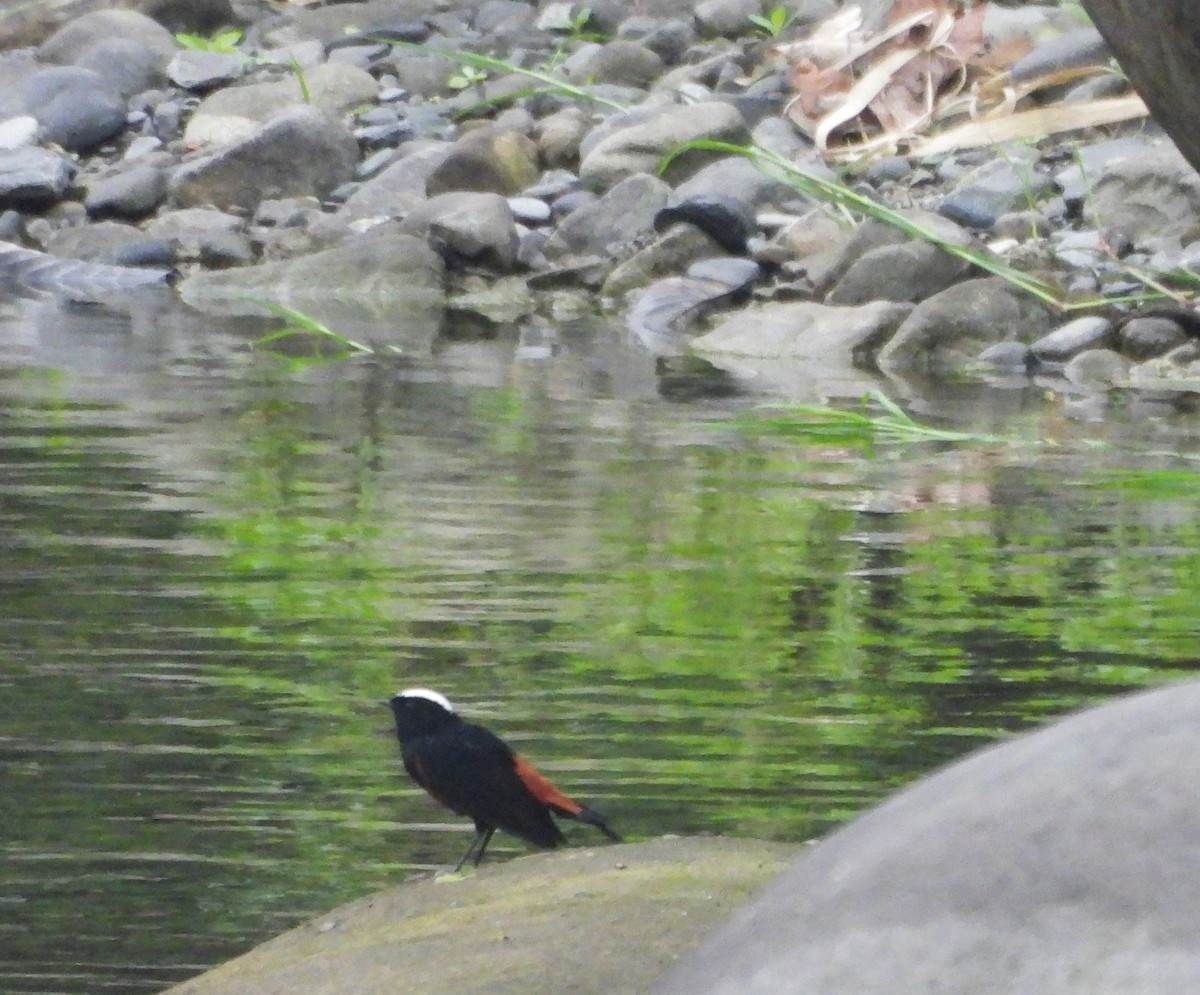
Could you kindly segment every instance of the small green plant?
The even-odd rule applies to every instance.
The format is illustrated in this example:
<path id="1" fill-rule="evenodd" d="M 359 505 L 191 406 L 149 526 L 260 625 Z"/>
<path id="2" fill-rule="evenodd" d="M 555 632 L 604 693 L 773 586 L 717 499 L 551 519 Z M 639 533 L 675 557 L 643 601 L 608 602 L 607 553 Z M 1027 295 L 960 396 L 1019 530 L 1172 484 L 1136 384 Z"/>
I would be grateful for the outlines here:
<path id="1" fill-rule="evenodd" d="M 795 15 L 788 12 L 786 8 L 781 5 L 773 8 L 766 14 L 750 14 L 747 19 L 766 37 L 776 38 L 794 21 Z"/>
<path id="2" fill-rule="evenodd" d="M 291 55 L 289 60 L 288 67 L 295 77 L 298 83 L 300 89 L 303 102 L 310 105 L 312 101 L 311 95 L 303 69 L 295 55 Z"/>
<path id="3" fill-rule="evenodd" d="M 234 28 L 222 31 L 208 37 L 182 32 L 176 33 L 174 37 L 179 44 L 188 49 L 226 54 L 239 54 L 236 47 L 243 37 L 242 30 Z"/>
<path id="4" fill-rule="evenodd" d="M 606 39 L 604 33 L 588 30 L 588 26 L 592 20 L 593 12 L 592 8 L 586 6 L 578 9 L 570 18 L 570 26 L 568 30 L 568 37 L 572 40 L 601 41 Z"/>
<path id="5" fill-rule="evenodd" d="M 463 90 L 483 83 L 487 78 L 487 72 L 475 66 L 469 65 L 461 65 L 456 71 L 451 74 L 447 81 L 447 85 L 452 89 Z"/>

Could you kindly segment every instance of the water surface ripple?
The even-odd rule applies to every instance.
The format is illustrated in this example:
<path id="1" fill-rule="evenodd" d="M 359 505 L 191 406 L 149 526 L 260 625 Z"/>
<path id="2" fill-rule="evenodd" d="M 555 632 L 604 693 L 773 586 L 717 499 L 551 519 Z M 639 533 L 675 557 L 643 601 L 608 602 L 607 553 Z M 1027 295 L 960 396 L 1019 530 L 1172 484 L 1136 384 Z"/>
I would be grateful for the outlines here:
<path id="1" fill-rule="evenodd" d="M 432 805 L 402 776 L 382 699 L 402 685 L 434 685 L 502 734 L 631 837 L 706 832 L 807 840 L 934 764 L 1086 701 L 1187 673 L 1195 664 L 1200 495 L 1195 465 L 1158 441 L 1102 448 L 921 445 L 864 449 L 767 430 L 751 396 L 663 398 L 650 361 L 569 350 L 537 363 L 516 359 L 512 340 L 450 344 L 424 364 L 287 367 L 210 337 L 162 346 L 152 358 L 130 328 L 98 323 L 76 347 L 52 349 L 58 331 L 0 337 L 0 789 L 7 804 L 0 845 L 0 989 L 9 994 L 155 992 L 336 904 L 457 858 L 470 827 Z M 523 849 L 497 839 L 497 858 Z"/>

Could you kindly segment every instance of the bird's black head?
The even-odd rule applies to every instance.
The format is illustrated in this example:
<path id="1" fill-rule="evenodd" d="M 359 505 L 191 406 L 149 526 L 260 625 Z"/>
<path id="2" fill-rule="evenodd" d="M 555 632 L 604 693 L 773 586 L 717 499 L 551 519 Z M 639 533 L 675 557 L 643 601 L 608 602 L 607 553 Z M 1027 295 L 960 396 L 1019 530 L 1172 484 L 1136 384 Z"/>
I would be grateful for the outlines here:
<path id="1" fill-rule="evenodd" d="M 395 719 L 397 735 L 402 745 L 422 736 L 437 734 L 462 722 L 461 718 L 456 714 L 450 701 L 438 692 L 423 688 L 410 688 L 398 692 L 388 702 Z"/>

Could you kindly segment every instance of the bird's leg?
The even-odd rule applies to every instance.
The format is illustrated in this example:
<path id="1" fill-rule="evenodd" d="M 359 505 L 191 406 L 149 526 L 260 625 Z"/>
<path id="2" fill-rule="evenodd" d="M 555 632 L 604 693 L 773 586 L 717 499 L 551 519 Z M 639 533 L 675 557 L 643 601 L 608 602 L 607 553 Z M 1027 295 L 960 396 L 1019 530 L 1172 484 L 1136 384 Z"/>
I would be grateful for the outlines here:
<path id="1" fill-rule="evenodd" d="M 489 844 L 492 837 L 495 831 L 495 827 L 490 826 L 486 828 L 482 837 L 482 841 L 474 857 L 474 865 L 478 866 L 483 858 L 484 852 Z"/>
<path id="2" fill-rule="evenodd" d="M 474 857 L 473 865 L 478 866 L 485 850 L 495 830 L 494 827 L 476 825 L 476 833 L 466 851 L 454 869 L 453 873 L 458 873 L 468 860 Z"/>

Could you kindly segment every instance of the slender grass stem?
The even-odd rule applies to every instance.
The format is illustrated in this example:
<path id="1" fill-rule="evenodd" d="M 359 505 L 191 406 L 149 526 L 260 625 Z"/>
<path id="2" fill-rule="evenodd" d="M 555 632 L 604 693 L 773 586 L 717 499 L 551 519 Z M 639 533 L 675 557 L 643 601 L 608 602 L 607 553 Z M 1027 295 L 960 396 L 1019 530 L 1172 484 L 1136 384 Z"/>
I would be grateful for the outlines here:
<path id="1" fill-rule="evenodd" d="M 522 75 L 542 83 L 551 92 L 603 105 L 622 113 L 628 110 L 626 105 L 578 86 L 542 70 L 522 67 L 496 57 L 464 51 L 439 49 L 420 44 L 386 39 L 381 39 L 391 44 L 476 68 Z"/>
<path id="2" fill-rule="evenodd" d="M 348 353 L 355 354 L 377 355 L 377 350 L 371 346 L 359 342 L 332 330 L 322 323 L 300 311 L 269 301 L 257 298 L 246 298 L 256 305 L 283 319 L 286 323 L 282 328 L 259 337 L 255 342 L 258 347 L 265 348 L 277 342 L 301 335 L 308 335 L 327 340 L 340 346 Z"/>

